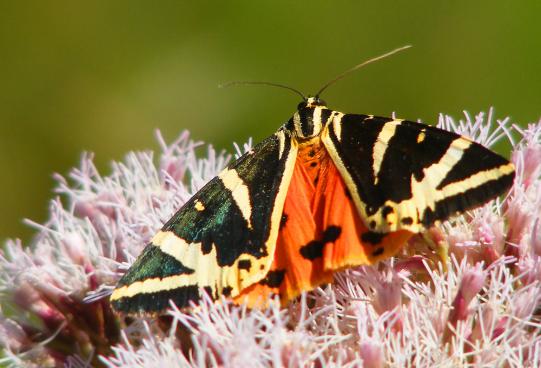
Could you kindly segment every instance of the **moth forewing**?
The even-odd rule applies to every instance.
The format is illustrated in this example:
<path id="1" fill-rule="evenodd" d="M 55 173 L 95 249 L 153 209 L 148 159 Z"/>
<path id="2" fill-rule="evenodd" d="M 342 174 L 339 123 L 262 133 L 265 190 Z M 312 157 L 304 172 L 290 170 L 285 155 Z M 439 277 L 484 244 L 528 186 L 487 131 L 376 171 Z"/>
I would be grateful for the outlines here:
<path id="1" fill-rule="evenodd" d="M 199 300 L 203 291 L 216 300 L 222 295 L 234 297 L 243 289 L 265 277 L 273 260 L 282 209 L 295 161 L 297 148 L 287 131 L 280 130 L 229 166 L 191 198 L 162 228 L 128 271 L 120 280 L 111 297 L 111 301 L 116 310 L 123 312 L 145 312 L 164 311 L 171 299 L 181 308 Z"/>

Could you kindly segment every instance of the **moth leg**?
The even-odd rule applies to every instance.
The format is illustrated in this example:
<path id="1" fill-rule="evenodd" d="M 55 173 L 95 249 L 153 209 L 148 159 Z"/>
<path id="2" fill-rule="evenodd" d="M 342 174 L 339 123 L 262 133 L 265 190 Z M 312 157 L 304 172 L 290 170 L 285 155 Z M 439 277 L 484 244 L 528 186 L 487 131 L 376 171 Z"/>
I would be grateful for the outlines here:
<path id="1" fill-rule="evenodd" d="M 435 231 L 428 230 L 423 232 L 419 234 L 427 245 L 429 249 L 433 251 L 438 257 L 442 264 L 442 268 L 444 272 L 448 272 L 449 254 L 449 245 L 447 241 L 438 234 L 435 234 Z M 439 229 L 435 230 L 439 233 L 440 231 Z"/>

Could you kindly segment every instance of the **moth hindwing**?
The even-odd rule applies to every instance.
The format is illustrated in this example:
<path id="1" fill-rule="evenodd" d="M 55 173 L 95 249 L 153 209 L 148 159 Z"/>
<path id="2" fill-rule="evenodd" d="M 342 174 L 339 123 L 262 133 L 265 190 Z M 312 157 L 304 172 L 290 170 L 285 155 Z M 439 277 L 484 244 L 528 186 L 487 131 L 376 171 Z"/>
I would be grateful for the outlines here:
<path id="1" fill-rule="evenodd" d="M 111 297 L 113 307 L 120 312 L 162 312 L 171 300 L 181 308 L 189 306 L 190 301 L 197 303 L 203 292 L 215 300 L 222 296 L 254 306 L 264 306 L 270 295 L 279 295 L 283 304 L 305 291 L 332 280 L 333 272 L 351 266 L 374 263 L 395 253 L 411 236 L 448 217 L 480 205 L 505 192 L 513 182 L 515 167 L 505 159 L 467 138 L 429 126 L 408 121 L 364 115 L 345 114 L 328 109 L 318 98 L 310 98 L 301 103 L 291 119 L 275 133 L 226 168 L 183 205 L 153 238 L 118 284 Z"/>

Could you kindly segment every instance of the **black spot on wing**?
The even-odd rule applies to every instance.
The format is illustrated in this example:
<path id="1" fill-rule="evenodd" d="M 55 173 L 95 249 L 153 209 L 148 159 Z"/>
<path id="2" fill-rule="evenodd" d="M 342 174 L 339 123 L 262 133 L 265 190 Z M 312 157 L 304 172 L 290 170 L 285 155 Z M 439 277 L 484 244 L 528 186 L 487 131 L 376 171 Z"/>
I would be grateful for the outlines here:
<path id="1" fill-rule="evenodd" d="M 207 234 L 206 236 L 201 237 L 201 250 L 204 255 L 205 255 L 209 254 L 212 250 L 214 242 L 213 237 L 209 236 L 211 234 Z"/>
<path id="2" fill-rule="evenodd" d="M 321 240 L 313 240 L 308 243 L 300 248 L 300 253 L 302 257 L 309 260 L 313 260 L 319 258 L 323 256 L 323 252 L 324 246 L 328 243 L 336 241 L 339 237 L 341 233 L 341 228 L 338 226 L 331 225 L 323 232 Z"/>
<path id="3" fill-rule="evenodd" d="M 241 269 L 249 271 L 251 269 L 251 265 L 252 265 L 250 260 L 240 260 L 238 263 L 238 268 Z"/>
<path id="4" fill-rule="evenodd" d="M 230 287 L 224 287 L 222 290 L 222 294 L 226 297 L 230 296 L 232 291 L 232 288 Z"/>
<path id="5" fill-rule="evenodd" d="M 370 231 L 366 232 L 361 235 L 361 239 L 363 243 L 371 243 L 372 245 L 376 245 L 381 243 L 386 234 L 384 233 L 378 233 Z"/>
<path id="6" fill-rule="evenodd" d="M 405 217 L 401 219 L 401 223 L 404 225 L 409 225 L 413 224 L 413 219 L 410 217 Z"/>
<path id="7" fill-rule="evenodd" d="M 229 169 L 234 169 L 243 182 L 248 188 L 250 196 L 252 229 L 248 228 L 247 223 L 230 193 L 219 178 L 214 178 L 191 199 L 164 225 L 163 230 L 173 232 L 190 243 L 202 243 L 203 252 L 210 252 L 214 246 L 216 250 L 218 265 L 223 266 L 231 266 L 241 254 L 249 254 L 258 258 L 266 256 L 265 240 L 270 236 L 270 219 L 274 206 L 276 195 L 283 177 L 286 159 L 291 148 L 291 141 L 286 136 L 284 152 L 279 160 L 280 144 L 279 139 L 274 135 L 254 147 L 253 153 L 244 155 L 236 161 L 229 165 Z M 195 211 L 194 204 L 199 197 L 205 204 L 205 212 Z"/>
<path id="8" fill-rule="evenodd" d="M 472 143 L 465 151 L 462 157 L 456 165 L 451 169 L 442 182 L 438 185 L 438 189 L 441 189 L 449 184 L 463 180 L 481 171 L 493 169 L 508 163 L 507 160 L 484 147 L 476 143 Z"/>
<path id="9" fill-rule="evenodd" d="M 330 225 L 323 233 L 323 239 L 322 239 L 324 243 L 336 241 L 339 237 L 341 233 L 341 228 L 338 226 Z"/>
<path id="10" fill-rule="evenodd" d="M 266 285 L 271 288 L 275 288 L 279 287 L 282 283 L 284 279 L 285 275 L 285 270 L 272 270 L 274 271 L 269 271 L 266 277 L 262 280 L 259 283 L 263 285 Z"/>
<path id="11" fill-rule="evenodd" d="M 382 215 L 384 218 L 388 216 L 390 214 L 394 212 L 394 210 L 393 208 L 389 206 L 385 206 L 382 211 Z"/>
<path id="12" fill-rule="evenodd" d="M 300 252 L 303 258 L 310 260 L 313 260 L 317 258 L 322 257 L 323 253 L 323 249 L 325 244 L 323 241 L 315 240 L 313 240 L 308 243 L 300 248 Z"/>
<path id="13" fill-rule="evenodd" d="M 126 297 L 111 301 L 111 303 L 114 309 L 120 312 L 127 313 L 150 312 L 161 312 L 170 306 L 169 301 L 171 300 L 180 308 L 184 308 L 189 306 L 191 301 L 197 303 L 200 299 L 199 288 L 196 286 L 183 286 L 173 289 L 164 291 L 144 293 L 137 294 L 132 297 Z"/>
<path id="14" fill-rule="evenodd" d="M 128 285 L 138 281 L 143 281 L 150 278 L 164 278 L 170 276 L 185 274 L 191 274 L 195 271 L 187 267 L 173 257 L 165 253 L 158 247 L 152 244 L 148 244 L 129 270 L 121 278 L 118 283 L 117 287 Z"/>
<path id="15" fill-rule="evenodd" d="M 280 229 L 282 229 L 286 224 L 288 220 L 288 215 L 285 213 L 283 213 L 280 221 Z"/>
<path id="16" fill-rule="evenodd" d="M 210 296 L 214 300 L 218 298 L 218 295 L 212 293 L 212 288 L 208 286 L 204 286 L 206 287 L 202 287 L 201 290 Z"/>

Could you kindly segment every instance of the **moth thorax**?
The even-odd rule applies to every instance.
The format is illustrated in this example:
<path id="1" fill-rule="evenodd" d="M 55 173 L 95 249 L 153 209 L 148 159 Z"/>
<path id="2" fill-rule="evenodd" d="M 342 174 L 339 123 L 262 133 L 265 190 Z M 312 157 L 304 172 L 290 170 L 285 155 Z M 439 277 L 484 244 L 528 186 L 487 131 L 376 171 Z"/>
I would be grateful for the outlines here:
<path id="1" fill-rule="evenodd" d="M 300 109 L 294 114 L 292 119 L 293 123 L 293 128 L 297 137 L 301 139 L 308 139 L 320 135 L 323 128 L 322 115 L 322 107 L 306 107 Z"/>

